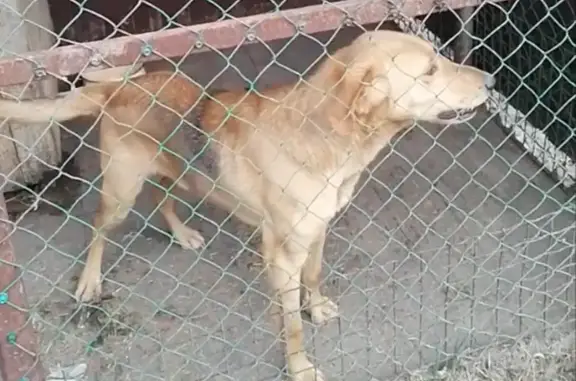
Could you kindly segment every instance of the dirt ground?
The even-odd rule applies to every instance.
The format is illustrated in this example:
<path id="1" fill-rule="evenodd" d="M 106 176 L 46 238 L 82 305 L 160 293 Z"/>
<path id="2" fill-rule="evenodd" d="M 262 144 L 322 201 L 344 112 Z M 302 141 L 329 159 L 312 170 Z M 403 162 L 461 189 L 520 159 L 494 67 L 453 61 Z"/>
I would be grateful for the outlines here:
<path id="1" fill-rule="evenodd" d="M 333 223 L 325 250 L 324 291 L 340 305 L 341 318 L 318 330 L 307 323 L 310 353 L 331 380 L 379 380 L 439 363 L 471 348 L 482 348 L 496 341 L 529 336 L 550 337 L 566 334 L 574 328 L 576 230 L 573 213 L 565 207 L 567 196 L 495 125 L 493 116 L 484 114 L 468 124 L 447 127 L 422 125 L 409 131 L 378 157 L 360 184 L 354 201 Z M 8 201 L 12 217 L 21 219 L 12 240 L 21 266 L 36 326 L 42 334 L 43 359 L 48 367 L 87 364 L 88 380 L 280 380 L 284 364 L 281 348 L 267 318 L 267 289 L 257 252 L 258 235 L 222 212 L 181 194 L 180 213 L 207 238 L 207 247 L 200 252 L 186 251 L 173 244 L 158 213 L 151 214 L 150 193 L 146 189 L 127 221 L 111 237 L 104 261 L 106 299 L 100 307 L 77 309 L 71 296 L 84 259 L 99 188 L 95 133 L 81 140 L 88 126 L 77 121 L 65 138 L 64 148 L 75 157 L 64 170 L 74 178 L 59 177 L 44 193 L 37 209 L 21 214 L 34 200 L 20 195 Z M 179 67 L 196 80 L 206 83 L 217 76 L 213 88 L 244 87 L 261 72 L 255 87 L 292 81 L 324 52 L 317 40 L 301 37 L 290 42 L 278 42 L 267 48 L 261 43 L 227 53 L 228 59 L 216 53 L 198 54 Z M 350 39 L 351 35 L 341 32 L 333 45 Z"/>

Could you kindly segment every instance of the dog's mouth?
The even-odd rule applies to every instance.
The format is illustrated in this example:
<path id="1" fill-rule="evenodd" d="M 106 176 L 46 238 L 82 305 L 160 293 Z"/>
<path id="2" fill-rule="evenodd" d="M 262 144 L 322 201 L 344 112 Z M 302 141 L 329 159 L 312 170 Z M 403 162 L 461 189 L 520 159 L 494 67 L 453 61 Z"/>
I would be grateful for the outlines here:
<path id="1" fill-rule="evenodd" d="M 464 109 L 459 109 L 442 112 L 437 115 L 437 121 L 444 123 L 461 123 L 469 120 L 476 116 L 477 108 L 462 108 Z"/>

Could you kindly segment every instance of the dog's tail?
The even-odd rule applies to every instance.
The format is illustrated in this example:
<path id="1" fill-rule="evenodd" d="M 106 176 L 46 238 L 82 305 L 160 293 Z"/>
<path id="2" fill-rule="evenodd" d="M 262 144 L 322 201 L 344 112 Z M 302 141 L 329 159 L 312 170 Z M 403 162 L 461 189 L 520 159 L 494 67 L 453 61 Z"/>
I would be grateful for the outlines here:
<path id="1" fill-rule="evenodd" d="M 93 115 L 105 108 L 110 109 L 128 104 L 145 109 L 151 104 L 152 100 L 179 114 L 186 112 L 202 98 L 203 92 L 201 88 L 185 76 L 170 72 L 158 72 L 146 74 L 127 83 L 119 82 L 110 82 L 93 84 L 86 86 L 54 99 L 44 99 L 19 101 L 0 99 L 0 118 L 12 118 L 22 122 L 36 123 L 47 122 L 53 120 L 63 122 L 81 116 Z"/>
<path id="2" fill-rule="evenodd" d="M 81 116 L 87 116 L 95 113 L 102 109 L 106 102 L 112 95 L 119 85 L 115 83 L 100 83 L 102 84 L 89 85 L 53 99 L 44 99 L 17 101 L 5 99 L 0 99 L 0 118 L 11 118 L 21 122 L 37 123 L 46 122 L 51 120 L 60 121 L 66 121 Z"/>

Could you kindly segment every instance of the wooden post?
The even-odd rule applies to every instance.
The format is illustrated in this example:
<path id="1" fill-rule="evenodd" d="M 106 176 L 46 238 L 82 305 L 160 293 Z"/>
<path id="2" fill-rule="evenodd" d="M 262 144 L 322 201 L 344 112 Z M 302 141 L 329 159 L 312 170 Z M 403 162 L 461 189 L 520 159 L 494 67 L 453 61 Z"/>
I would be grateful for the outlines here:
<path id="1" fill-rule="evenodd" d="M 0 123 L 0 174 L 7 176 L 9 180 L 22 184 L 36 184 L 48 168 L 46 164 L 54 166 L 58 165 L 62 159 L 61 152 L 59 127 L 55 125 L 48 129 L 48 123 L 33 125 L 26 125 L 12 121 L 2 121 Z M 16 58 L 19 54 L 48 49 L 54 45 L 56 40 L 52 33 L 52 22 L 48 6 L 47 0 L 1 0 L 0 5 L 0 58 Z M 2 92 L 16 96 L 22 99 L 50 97 L 56 95 L 58 91 L 57 79 L 47 76 L 43 79 L 25 85 L 0 88 Z M 7 183 L 2 188 L 3 192 L 10 191 L 18 188 L 17 184 Z M 10 74 L 0 72 L 0 76 Z"/>

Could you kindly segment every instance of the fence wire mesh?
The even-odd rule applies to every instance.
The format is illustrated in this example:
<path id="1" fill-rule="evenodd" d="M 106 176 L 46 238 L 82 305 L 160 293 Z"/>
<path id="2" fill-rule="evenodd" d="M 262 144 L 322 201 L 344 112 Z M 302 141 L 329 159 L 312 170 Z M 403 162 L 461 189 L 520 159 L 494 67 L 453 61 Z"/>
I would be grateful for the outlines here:
<path id="1" fill-rule="evenodd" d="M 538 119 L 528 132 L 528 121 L 507 102 L 520 89 L 527 89 L 525 78 L 518 74 L 514 88 L 496 87 L 485 111 L 467 123 L 445 126 L 418 123 L 394 139 L 367 168 L 357 185 L 354 198 L 330 224 L 324 252 L 322 290 L 339 305 L 340 316 L 321 328 L 306 322 L 305 337 L 309 355 L 330 380 L 431 379 L 574 380 L 575 272 L 576 245 L 575 200 L 569 188 L 574 178 L 574 160 L 555 148 L 574 138 L 574 128 L 567 119 L 574 96 L 560 96 L 563 103 L 552 116 L 564 135 L 551 142 L 534 138 L 547 127 Z M 92 236 L 94 217 L 101 191 L 97 122 L 81 119 L 59 124 L 64 159 L 56 166 L 46 163 L 34 145 L 22 148 L 29 154 L 21 162 L 38 160 L 48 171 L 39 184 L 19 184 L 24 190 L 5 193 L 9 236 L 17 258 L 0 264 L 20 270 L 19 279 L 1 280 L 7 286 L 0 296 L 1 308 L 22 309 L 31 315 L 27 322 L 39 333 L 41 358 L 51 379 L 130 380 L 272 380 L 285 378 L 283 348 L 269 318 L 270 293 L 260 252 L 260 234 L 222 211 L 181 191 L 172 192 L 185 223 L 199 230 L 207 242 L 200 250 L 182 250 L 167 229 L 150 194 L 155 181 L 151 178 L 124 222 L 110 233 L 104 253 L 102 302 L 78 307 L 73 296 Z M 314 35 L 297 32 L 287 40 L 271 41 L 260 35 L 245 35 L 245 44 L 223 51 L 206 46 L 204 52 L 150 63 L 184 74 L 209 91 L 239 89 L 255 92 L 307 78 L 314 66 L 367 29 L 399 29 L 431 40 L 446 57 L 454 56 L 451 47 L 428 29 L 432 13 L 413 19 L 391 9 L 376 26 L 357 25 L 352 14 L 330 31 Z M 538 107 L 551 109 L 542 101 L 558 81 L 574 86 L 573 61 L 558 63 L 549 51 L 574 52 L 573 24 L 561 27 L 557 46 L 544 48 L 535 40 L 522 37 L 516 44 L 538 51 L 546 58 L 532 65 L 534 71 L 548 65 L 542 85 L 532 87 Z M 497 46 L 480 24 L 472 37 L 476 48 L 482 53 L 476 64 L 507 75 L 517 69 L 508 59 L 514 47 Z M 92 11 L 84 2 L 69 1 L 82 12 L 102 20 L 113 33 L 118 36 L 140 6 L 156 10 L 170 27 L 180 26 L 186 6 L 171 12 L 146 1 L 139 1 L 117 22 Z M 486 2 L 475 10 L 471 21 L 482 21 L 490 9 L 503 15 L 497 28 L 518 30 L 509 16 L 518 2 L 506 4 Z M 14 31 L 28 22 L 26 10 L 0 2 L 0 14 L 18 21 Z M 219 11 L 219 19 L 239 19 L 238 3 L 205 1 Z M 189 125 L 183 124 L 189 170 L 205 169 L 197 161 Z M 6 292 L 21 279 L 26 287 L 28 309 L 16 304 Z M 86 31 L 64 27 L 57 33 L 43 27 L 59 45 Z M 23 145 L 8 132 L 9 119 L 0 128 L 0 144 Z M 28 350 L 18 339 L 23 325 L 7 332 L 7 343 Z M 564 2 L 549 5 L 539 18 L 549 21 Z M 24 52 L 10 51 L 9 35 L 3 45 L 4 57 L 15 57 Z M 459 17 L 450 3 L 440 3 L 435 9 Z M 18 165 L 4 175 L 5 183 L 13 182 Z M 529 144 L 522 147 L 512 143 L 520 134 Z M 269 7 L 280 13 L 286 4 L 269 3 Z M 536 165 L 530 156 L 554 166 Z M 323 2 L 322 7 L 339 7 L 338 3 Z M 46 122 L 38 139 L 49 130 Z M 58 5 L 52 5 L 52 14 L 58 13 Z M 22 369 L 22 379 L 31 375 Z"/>

